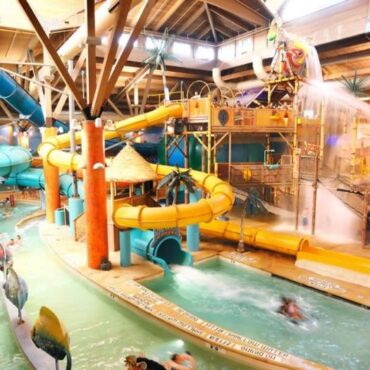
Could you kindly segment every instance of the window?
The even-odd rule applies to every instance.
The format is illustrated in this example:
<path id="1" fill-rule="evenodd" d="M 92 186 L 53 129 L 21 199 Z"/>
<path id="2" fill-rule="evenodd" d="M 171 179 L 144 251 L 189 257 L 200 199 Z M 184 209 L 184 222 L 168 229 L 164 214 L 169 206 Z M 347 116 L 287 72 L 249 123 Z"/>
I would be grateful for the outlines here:
<path id="1" fill-rule="evenodd" d="M 238 41 L 237 43 L 236 50 L 236 55 L 239 56 L 249 53 L 253 52 L 253 39 L 249 37 Z"/>
<path id="2" fill-rule="evenodd" d="M 229 61 L 235 58 L 235 45 L 234 43 L 230 43 L 220 47 L 218 51 L 218 59 L 222 61 Z"/>
<path id="3" fill-rule="evenodd" d="M 163 40 L 156 38 L 151 37 L 147 37 L 145 41 L 145 48 L 148 50 L 153 50 L 153 49 L 161 47 L 164 43 L 164 40 Z"/>
<path id="4" fill-rule="evenodd" d="M 198 46 L 196 50 L 195 57 L 195 58 L 200 60 L 207 61 L 214 60 L 215 56 L 215 49 L 212 47 Z"/>
<path id="5" fill-rule="evenodd" d="M 282 19 L 285 21 L 290 21 L 294 19 L 302 17 L 331 6 L 336 5 L 347 0 L 312 0 L 308 1 L 296 0 L 288 0 L 283 7 L 281 14 Z"/>
<path id="6" fill-rule="evenodd" d="M 191 57 L 192 53 L 192 49 L 191 45 L 187 43 L 179 42 L 175 41 L 172 46 L 172 52 L 175 54 Z"/>
<path id="7" fill-rule="evenodd" d="M 129 38 L 129 34 L 125 33 L 124 33 L 120 36 L 119 41 L 119 45 L 122 46 L 126 45 L 127 42 Z M 108 36 L 103 36 L 101 40 L 102 44 L 103 45 L 107 45 L 109 40 Z M 138 46 L 138 42 L 137 39 L 134 43 L 134 47 L 136 47 Z"/>
<path id="8" fill-rule="evenodd" d="M 121 46 L 125 46 L 129 38 L 129 34 L 125 33 L 124 33 L 120 36 L 119 41 L 119 45 Z M 137 47 L 138 46 L 138 42 L 137 39 L 134 43 L 134 47 Z"/>

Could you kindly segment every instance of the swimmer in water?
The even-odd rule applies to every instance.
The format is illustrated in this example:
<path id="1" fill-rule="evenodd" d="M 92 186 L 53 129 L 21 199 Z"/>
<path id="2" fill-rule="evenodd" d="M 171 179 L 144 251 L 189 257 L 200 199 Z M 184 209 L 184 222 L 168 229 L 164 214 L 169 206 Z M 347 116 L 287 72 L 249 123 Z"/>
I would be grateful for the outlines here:
<path id="1" fill-rule="evenodd" d="M 286 297 L 282 296 L 284 297 L 281 297 L 281 304 L 279 308 L 278 313 L 279 313 L 294 321 L 299 321 L 304 320 L 304 317 L 295 299 L 290 298 Z"/>

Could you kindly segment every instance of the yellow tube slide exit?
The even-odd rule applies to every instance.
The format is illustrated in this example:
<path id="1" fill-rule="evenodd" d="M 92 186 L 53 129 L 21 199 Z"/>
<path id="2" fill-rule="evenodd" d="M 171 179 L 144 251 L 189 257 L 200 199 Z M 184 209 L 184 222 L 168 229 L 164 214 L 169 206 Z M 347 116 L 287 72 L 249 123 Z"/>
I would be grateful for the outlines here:
<path id="1" fill-rule="evenodd" d="M 243 240 L 248 245 L 295 256 L 301 249 L 309 246 L 309 242 L 307 239 L 300 236 L 283 233 L 278 233 L 251 227 L 244 227 Z M 239 241 L 240 239 L 240 225 L 232 222 L 228 222 L 214 220 L 209 223 L 201 223 L 200 228 L 202 232 L 207 235 L 230 240 Z"/>

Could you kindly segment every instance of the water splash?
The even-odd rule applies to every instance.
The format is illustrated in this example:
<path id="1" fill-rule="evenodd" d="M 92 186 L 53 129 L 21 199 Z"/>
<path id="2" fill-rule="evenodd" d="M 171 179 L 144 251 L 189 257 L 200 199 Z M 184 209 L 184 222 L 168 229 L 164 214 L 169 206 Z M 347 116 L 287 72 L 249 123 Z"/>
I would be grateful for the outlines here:
<path id="1" fill-rule="evenodd" d="M 253 284 L 248 285 L 240 284 L 240 282 L 236 277 L 228 276 L 221 272 L 205 272 L 192 267 L 184 266 L 174 266 L 173 270 L 174 274 L 174 281 L 191 293 L 195 289 L 203 291 L 205 295 L 212 297 L 213 300 L 215 296 L 219 300 L 231 303 L 244 304 L 264 310 L 270 313 L 276 311 L 280 304 L 280 296 L 272 287 L 266 287 L 262 290 L 253 286 Z"/>

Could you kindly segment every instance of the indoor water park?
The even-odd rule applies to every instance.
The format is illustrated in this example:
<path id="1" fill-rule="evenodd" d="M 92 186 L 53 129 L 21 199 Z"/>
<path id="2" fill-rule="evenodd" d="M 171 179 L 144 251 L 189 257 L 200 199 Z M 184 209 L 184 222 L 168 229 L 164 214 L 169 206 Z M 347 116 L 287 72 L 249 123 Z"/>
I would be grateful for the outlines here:
<path id="1" fill-rule="evenodd" d="M 370 356 L 370 0 L 108 0 L 0 0 L 0 327 L 0 370 L 94 370 L 186 370 L 311 369 L 368 370 Z"/>

